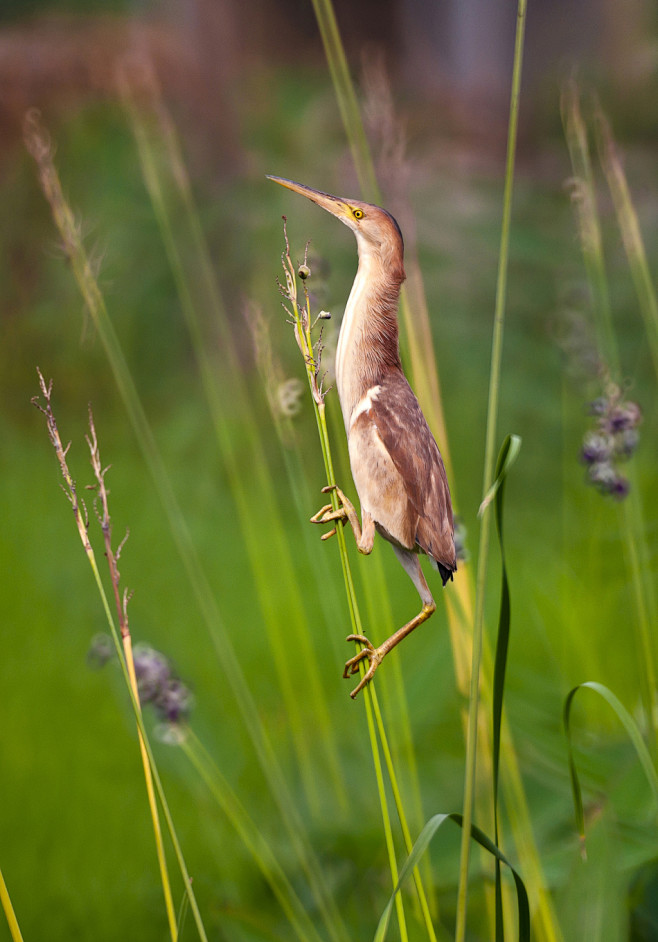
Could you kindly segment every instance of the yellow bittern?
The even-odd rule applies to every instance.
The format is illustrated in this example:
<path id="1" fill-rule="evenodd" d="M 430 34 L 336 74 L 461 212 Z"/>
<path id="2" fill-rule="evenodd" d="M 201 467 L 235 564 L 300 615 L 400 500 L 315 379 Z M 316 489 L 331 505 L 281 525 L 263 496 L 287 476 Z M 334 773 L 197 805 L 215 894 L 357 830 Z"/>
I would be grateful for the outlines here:
<path id="1" fill-rule="evenodd" d="M 358 200 L 339 198 L 280 177 L 270 176 L 271 180 L 310 199 L 349 227 L 357 237 L 358 269 L 342 320 L 336 354 L 336 383 L 347 435 L 351 470 L 361 506 L 361 525 L 352 504 L 338 487 L 334 488 L 340 503 L 337 510 L 326 504 L 311 520 L 316 523 L 350 523 L 360 552 L 368 555 L 373 549 L 375 530 L 390 543 L 421 597 L 421 612 L 376 648 L 364 635 L 349 635 L 348 641 L 359 641 L 364 647 L 345 663 L 344 678 L 358 671 L 361 660 L 368 660 L 368 670 L 350 696 L 354 697 L 369 682 L 386 654 L 435 612 L 436 605 L 422 571 L 418 554 L 425 553 L 440 574 L 444 587 L 456 569 L 453 517 L 450 494 L 442 457 L 417 400 L 403 372 L 399 352 L 397 311 L 401 286 L 405 278 L 403 237 L 395 219 L 384 209 Z"/>

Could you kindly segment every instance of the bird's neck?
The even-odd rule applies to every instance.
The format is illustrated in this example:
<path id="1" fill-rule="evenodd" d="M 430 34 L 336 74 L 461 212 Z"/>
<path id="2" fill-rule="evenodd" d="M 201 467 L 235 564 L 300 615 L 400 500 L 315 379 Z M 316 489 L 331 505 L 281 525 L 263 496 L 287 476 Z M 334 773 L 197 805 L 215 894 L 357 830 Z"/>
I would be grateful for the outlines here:
<path id="1" fill-rule="evenodd" d="M 387 264 L 377 255 L 362 251 L 360 246 L 358 271 L 346 307 L 341 326 L 336 355 L 336 384 L 346 427 L 349 430 L 352 413 L 369 389 L 381 383 L 387 372 L 401 369 L 399 353 L 397 311 L 401 285 L 405 275 L 401 264 Z"/>

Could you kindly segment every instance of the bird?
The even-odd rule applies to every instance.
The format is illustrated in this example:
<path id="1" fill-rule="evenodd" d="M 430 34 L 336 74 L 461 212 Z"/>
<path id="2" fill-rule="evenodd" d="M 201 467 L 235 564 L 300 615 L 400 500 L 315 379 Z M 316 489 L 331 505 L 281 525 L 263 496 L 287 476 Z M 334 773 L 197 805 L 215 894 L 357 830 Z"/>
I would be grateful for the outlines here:
<path id="1" fill-rule="evenodd" d="M 361 510 L 361 522 L 351 501 L 336 484 L 323 488 L 323 494 L 335 490 L 339 506 L 325 505 L 311 519 L 313 523 L 335 525 L 323 538 L 333 535 L 337 524 L 350 524 L 360 553 L 371 554 L 376 532 L 388 542 L 421 597 L 421 611 L 377 647 L 365 635 L 353 634 L 346 639 L 363 645 L 357 654 L 346 661 L 343 678 L 359 672 L 362 661 L 366 670 L 351 695 L 353 699 L 371 680 L 386 655 L 433 614 L 437 607 L 421 567 L 420 554 L 425 554 L 439 573 L 444 587 L 457 569 L 452 502 L 443 459 L 417 399 L 403 371 L 399 349 L 398 305 L 401 287 L 405 278 L 403 237 L 396 219 L 383 208 L 357 199 L 340 198 L 285 178 L 268 175 L 268 179 L 311 200 L 350 228 L 357 238 L 358 269 L 344 312 L 336 350 L 335 379 L 347 437 L 350 467 Z"/>

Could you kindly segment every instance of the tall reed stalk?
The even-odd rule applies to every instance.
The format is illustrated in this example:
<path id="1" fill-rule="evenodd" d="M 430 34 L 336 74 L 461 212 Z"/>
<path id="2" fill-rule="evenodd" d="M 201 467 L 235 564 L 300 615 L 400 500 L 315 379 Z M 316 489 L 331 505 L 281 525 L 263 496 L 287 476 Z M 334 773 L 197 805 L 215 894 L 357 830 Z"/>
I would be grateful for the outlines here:
<path id="1" fill-rule="evenodd" d="M 508 132 L 505 183 L 495 307 L 486 431 L 483 488 L 483 495 L 487 495 L 492 485 L 496 455 L 497 422 L 502 358 L 512 202 L 526 14 L 526 0 L 518 0 L 517 21 Z M 472 820 L 476 775 L 479 690 L 487 570 L 491 521 L 491 512 L 486 506 L 482 515 L 476 582 L 476 603 L 473 636 L 473 648 L 463 812 L 464 818 L 461 847 L 460 878 L 457 907 L 456 942 L 464 942 L 466 931 L 468 880 L 468 867 L 470 852 L 470 828 Z"/>
<path id="2" fill-rule="evenodd" d="M 336 482 L 326 417 L 325 394 L 322 387 L 321 368 L 321 338 L 314 344 L 312 337 L 313 324 L 307 287 L 304 279 L 304 298 L 301 305 L 298 300 L 296 273 L 291 257 L 287 233 L 284 222 L 286 250 L 283 257 L 285 284 L 281 289 L 285 300 L 284 306 L 291 318 L 297 343 L 303 356 L 316 419 L 328 485 L 331 489 L 331 501 L 334 511 L 339 506 L 334 488 Z M 372 681 L 363 691 L 367 723 L 379 798 L 392 883 L 393 887 L 397 886 L 399 875 L 378 739 L 380 742 L 408 854 L 413 848 L 405 813 L 374 684 Z M 335 534 L 338 544 L 353 634 L 363 635 L 363 628 L 343 530 L 338 524 Z M 419 870 L 414 867 L 414 878 L 424 924 L 430 940 L 436 940 L 427 898 Z M 405 942 L 408 937 L 402 895 L 397 894 L 395 902 L 401 940 Z M 363 662 L 358 662 L 361 676 L 366 672 Z"/>

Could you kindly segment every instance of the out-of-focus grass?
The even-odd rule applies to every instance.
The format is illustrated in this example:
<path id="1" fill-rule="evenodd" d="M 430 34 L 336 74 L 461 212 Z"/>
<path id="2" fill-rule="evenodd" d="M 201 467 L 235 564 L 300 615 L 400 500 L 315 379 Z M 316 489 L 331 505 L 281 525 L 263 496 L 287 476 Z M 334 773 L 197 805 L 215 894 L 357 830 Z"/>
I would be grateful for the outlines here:
<path id="1" fill-rule="evenodd" d="M 0 350 L 2 526 L 0 533 L 5 648 L 0 664 L 4 714 L 0 768 L 3 783 L 2 866 L 25 938 L 65 939 L 161 938 L 165 924 L 132 724 L 117 677 L 89 672 L 83 663 L 89 639 L 102 625 L 93 587 L 83 564 L 41 424 L 28 403 L 36 388 L 35 365 L 56 379 L 60 424 L 80 443 L 91 398 L 106 455 L 112 455 L 112 501 L 117 531 L 132 529 L 121 563 L 123 581 L 137 590 L 131 608 L 133 634 L 165 650 L 196 690 L 196 727 L 257 824 L 279 841 L 282 865 L 294 884 L 301 882 L 251 752 L 245 744 L 206 631 L 201 625 L 98 343 L 89 332 L 83 342 L 81 306 L 26 158 L 17 157 L 2 189 L 8 223 L 0 234 L 3 281 L 9 292 Z M 557 150 L 559 171 L 547 180 L 522 161 L 517 185 L 500 424 L 521 434 L 524 444 L 507 497 L 506 545 L 515 612 L 506 701 L 526 780 L 543 863 L 556 886 L 560 916 L 574 914 L 574 895 L 559 887 L 577 884 L 576 844 L 560 720 L 563 694 L 585 678 L 606 683 L 633 710 L 637 690 L 635 658 L 627 643 L 629 597 L 615 508 L 585 487 L 577 459 L 587 390 L 563 382 L 564 362 L 553 337 L 567 286 L 583 284 L 576 239 L 562 180 L 569 172 L 565 150 Z M 296 788 L 286 720 L 258 621 L 252 617 L 247 561 L 181 317 L 129 135 L 119 111 L 96 106 L 55 130 L 63 180 L 101 264 L 101 283 L 187 519 L 282 762 Z M 500 195 L 499 165 L 461 172 L 456 155 L 418 173 L 411 189 L 462 511 L 473 542 L 481 486 L 482 448 Z M 334 192 L 346 191 L 339 134 L 325 107 L 312 120 L 326 147 L 298 138 L 299 115 L 330 99 L 326 89 L 272 78 L 269 99 L 278 105 L 268 121 L 244 116 L 252 172 L 230 184 L 199 184 L 202 217 L 233 318 L 272 477 L 286 476 L 237 308 L 243 291 L 267 301 L 285 339 L 280 354 L 289 373 L 299 370 L 275 295 L 282 201 L 260 174 L 279 171 Z M 339 610 L 332 625 L 318 618 L 315 641 L 322 681 L 328 693 L 351 805 L 347 819 L 311 824 L 310 836 L 357 938 L 369 933 L 384 896 L 385 862 L 369 767 L 363 762 L 363 726 L 339 674 L 347 617 Z M 159 756 L 208 931 L 229 926 L 237 938 L 263 938 L 286 925 L 244 849 L 173 751 Z M 443 615 L 439 614 L 398 653 L 409 696 L 423 798 L 430 808 L 460 806 L 464 745 Z M 632 756 L 606 712 L 589 703 L 581 708 L 600 748 L 581 762 L 587 795 L 603 792 L 602 854 L 602 898 L 622 923 L 624 882 L 610 876 L 613 860 L 630 867 L 649 855 L 648 840 L 636 826 L 648 804 Z M 614 255 L 611 281 L 623 368 L 645 413 L 636 467 L 655 555 L 657 509 L 651 444 L 657 433 L 652 366 L 619 255 Z M 331 259 L 325 306 L 338 318 L 356 264 L 351 236 L 301 204 L 289 226 L 294 251 L 312 234 L 314 250 Z M 432 857 L 445 919 L 454 903 L 457 841 Z M 414 594 L 386 546 L 376 548 L 399 616 L 415 604 Z M 92 480 L 80 445 L 69 456 L 80 486 Z M 239 414 L 230 430 L 238 461 L 248 452 Z M 307 471 L 312 488 L 324 484 L 319 459 L 310 447 Z M 302 552 L 295 561 L 302 584 L 309 584 L 313 558 Z M 293 543 L 306 546 L 293 514 L 285 522 Z M 312 416 L 303 413 L 295 423 L 313 441 Z M 246 928 L 255 912 L 269 930 Z M 655 256 L 656 235 L 649 230 L 648 253 Z M 374 563 L 355 558 L 355 569 Z"/>

